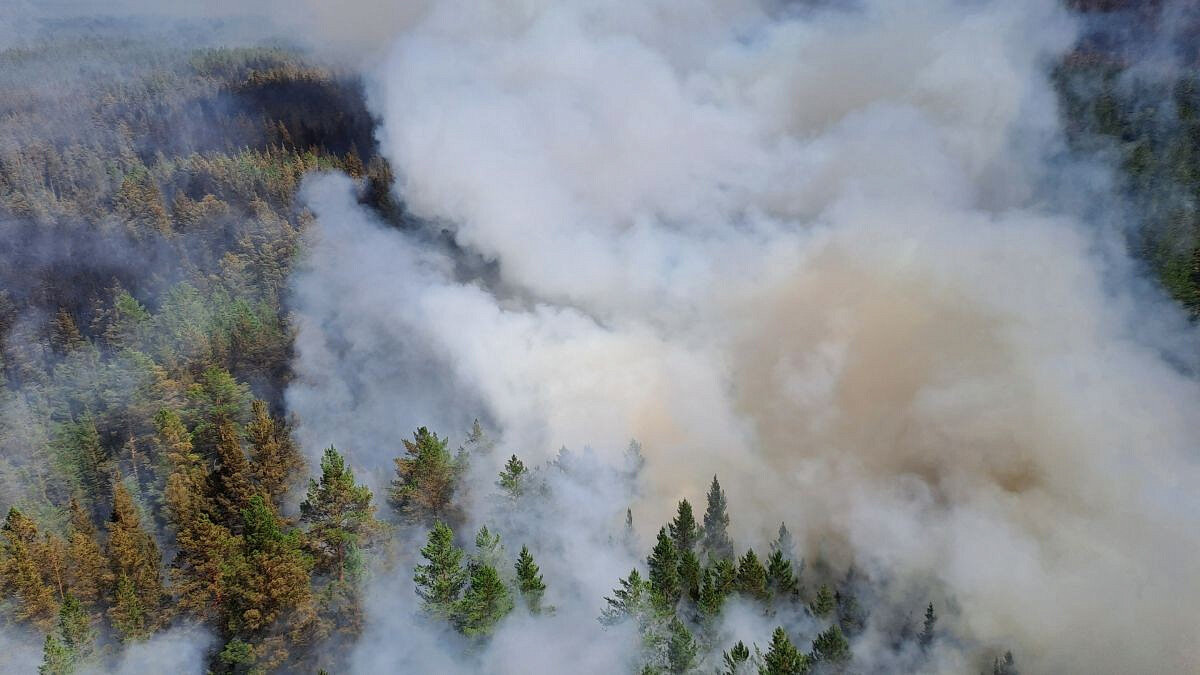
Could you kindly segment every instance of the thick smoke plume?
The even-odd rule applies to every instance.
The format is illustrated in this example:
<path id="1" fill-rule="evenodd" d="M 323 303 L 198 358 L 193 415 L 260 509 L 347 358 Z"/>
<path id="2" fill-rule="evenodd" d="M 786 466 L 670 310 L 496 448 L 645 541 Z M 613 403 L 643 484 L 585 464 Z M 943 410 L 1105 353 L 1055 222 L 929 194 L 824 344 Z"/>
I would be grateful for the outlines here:
<path id="1" fill-rule="evenodd" d="M 679 497 L 697 498 L 715 472 L 729 491 L 736 532 L 755 543 L 782 519 L 831 560 L 860 567 L 898 595 L 924 588 L 962 610 L 953 619 L 963 639 L 1011 645 L 1031 672 L 1188 672 L 1200 667 L 1194 608 L 1200 601 L 1196 452 L 1200 389 L 1162 346 L 1190 341 L 1180 321 L 1156 299 L 1133 295 L 1119 240 L 1058 197 L 1067 177 L 1099 196 L 1105 184 L 1065 163 L 1049 68 L 1077 34 L 1066 11 L 1046 1 L 786 3 L 715 0 L 627 2 L 531 2 L 438 2 L 413 12 L 372 74 L 384 152 L 401 175 L 397 191 L 430 231 L 401 233 L 358 211 L 348 181 L 327 176 L 311 181 L 306 196 L 319 221 L 304 270 L 296 280 L 298 379 L 287 395 L 308 449 L 339 443 L 356 463 L 385 472 L 404 435 L 419 425 L 460 432 L 478 415 L 501 433 L 500 452 L 540 462 L 564 444 L 617 461 L 631 436 L 643 442 L 648 459 L 637 522 L 658 524 Z M 547 662 L 521 663 L 548 627 L 512 618 L 493 642 L 491 668 L 577 669 L 590 633 L 601 595 L 629 565 L 599 538 L 570 538 L 595 509 L 619 532 L 620 494 L 584 494 L 542 523 L 543 536 L 595 565 L 546 567 L 548 581 L 565 589 L 554 625 L 564 649 Z M 411 589 L 380 582 L 359 667 L 411 662 L 413 645 L 426 644 L 427 668 L 443 672 L 455 663 L 415 626 L 378 623 L 411 616 Z M 491 263 L 487 276 L 465 275 L 437 232 L 442 228 L 460 249 Z M 971 666 L 948 647 L 934 662 L 947 673 Z"/>

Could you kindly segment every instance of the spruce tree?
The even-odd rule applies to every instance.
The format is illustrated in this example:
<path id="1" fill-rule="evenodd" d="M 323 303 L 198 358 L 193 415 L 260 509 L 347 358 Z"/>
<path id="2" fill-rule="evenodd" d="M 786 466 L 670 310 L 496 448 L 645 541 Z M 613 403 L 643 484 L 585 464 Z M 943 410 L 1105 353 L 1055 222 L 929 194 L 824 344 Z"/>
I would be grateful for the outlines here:
<path id="1" fill-rule="evenodd" d="M 278 516 L 261 495 L 255 495 L 242 513 L 243 527 L 241 558 L 245 562 L 240 567 L 230 590 L 231 624 L 253 633 L 270 627 L 283 618 L 298 617 L 311 612 L 312 594 L 309 572 L 310 560 L 303 552 L 299 533 L 285 530 Z"/>
<path id="2" fill-rule="evenodd" d="M 686 597 L 697 600 L 699 596 L 701 577 L 701 566 L 698 558 L 692 550 L 685 550 L 680 557 L 679 568 L 679 576 L 682 594 Z"/>
<path id="3" fill-rule="evenodd" d="M 728 534 L 728 527 L 730 519 L 727 513 L 727 504 L 725 495 L 715 474 L 707 495 L 707 507 L 703 519 L 703 526 L 702 549 L 710 559 L 727 559 L 732 560 L 735 556 L 733 544 Z"/>
<path id="4" fill-rule="evenodd" d="M 918 637 L 918 643 L 923 650 L 927 650 L 932 644 L 934 640 L 937 618 L 932 602 L 928 604 L 924 617 L 923 628 Z"/>
<path id="5" fill-rule="evenodd" d="M 822 663 L 826 663 L 836 666 L 843 665 L 849 662 L 851 655 L 849 644 L 839 625 L 835 624 L 815 637 L 813 644 L 813 660 Z"/>
<path id="6" fill-rule="evenodd" d="M 463 633 L 469 636 L 487 636 L 493 631 L 496 624 L 513 609 L 514 603 L 510 592 L 494 566 L 487 564 L 475 564 L 470 572 L 470 582 L 457 607 L 457 622 Z"/>
<path id="7" fill-rule="evenodd" d="M 665 527 L 660 529 L 657 543 L 647 560 L 649 572 L 649 580 L 654 600 L 661 608 L 672 608 L 679 599 L 681 592 L 681 586 L 678 570 L 678 553 Z"/>
<path id="8" fill-rule="evenodd" d="M 748 662 L 750 658 L 750 650 L 741 640 L 729 649 L 722 653 L 723 669 L 719 675 L 748 675 L 750 666 Z"/>
<path id="9" fill-rule="evenodd" d="M 71 675 L 76 672 L 73 655 L 68 647 L 55 635 L 51 633 L 46 636 L 43 645 L 43 660 L 38 669 L 39 675 Z"/>
<path id="10" fill-rule="evenodd" d="M 742 594 L 760 601 L 766 601 L 769 597 L 767 573 L 752 548 L 739 560 L 737 579 L 737 590 Z"/>
<path id="11" fill-rule="evenodd" d="M 689 672 L 696 663 L 698 648 L 695 640 L 684 624 L 676 617 L 672 617 L 669 626 L 669 631 L 667 643 L 667 664 L 668 672 L 675 674 L 681 674 Z"/>
<path id="12" fill-rule="evenodd" d="M 785 559 L 794 565 L 798 562 L 795 556 L 795 547 L 793 538 L 791 534 L 788 530 L 785 523 L 781 522 L 776 539 L 771 545 L 772 552 L 779 551 Z"/>
<path id="13" fill-rule="evenodd" d="M 791 641 L 782 627 L 777 627 L 773 633 L 770 647 L 763 660 L 763 666 L 760 670 L 761 675 L 796 675 L 807 673 L 810 668 L 809 658 L 798 650 Z"/>
<path id="14" fill-rule="evenodd" d="M 668 525 L 669 532 L 677 550 L 680 554 L 693 550 L 700 536 L 700 531 L 694 518 L 692 508 L 688 500 L 684 499 L 678 503 L 676 518 Z"/>
<path id="15" fill-rule="evenodd" d="M 810 605 L 810 609 L 814 616 L 821 618 L 825 618 L 831 615 L 836 607 L 836 599 L 831 589 L 825 583 L 819 587 L 817 595 Z"/>
<path id="16" fill-rule="evenodd" d="M 300 506 L 302 522 L 307 525 L 308 540 L 317 557 L 317 570 L 335 575 L 338 582 L 345 581 L 347 574 L 356 575 L 361 567 L 359 552 L 372 544 L 373 538 L 381 528 L 374 516 L 373 496 L 368 486 L 356 484 L 353 472 L 339 452 L 331 445 L 325 452 L 320 463 L 321 475 L 319 480 L 310 479 L 306 497 Z"/>
<path id="17" fill-rule="evenodd" d="M 518 588 L 525 602 L 527 609 L 534 614 L 539 614 L 541 610 L 541 603 L 546 587 L 538 566 L 526 546 L 522 547 L 515 566 Z"/>
<path id="18" fill-rule="evenodd" d="M 797 597 L 799 592 L 798 585 L 794 576 L 791 563 L 779 548 L 775 548 L 768 559 L 767 570 L 767 576 L 769 589 L 775 599 L 783 601 L 789 601 Z"/>
<path id="19" fill-rule="evenodd" d="M 619 587 L 614 589 L 612 597 L 604 597 L 606 606 L 602 612 L 600 622 L 605 625 L 614 625 L 620 623 L 629 618 L 642 618 L 650 608 L 651 602 L 650 598 L 651 594 L 650 584 L 642 578 L 637 570 L 633 569 L 626 578 L 619 580 Z"/>
<path id="20" fill-rule="evenodd" d="M 711 619 L 717 617 L 720 613 L 727 595 L 722 588 L 716 571 L 712 568 L 707 568 L 703 572 L 700 584 L 697 606 L 704 618 Z"/>
<path id="21" fill-rule="evenodd" d="M 525 495 L 528 470 L 522 461 L 514 453 L 506 463 L 504 469 L 499 475 L 497 483 L 506 497 L 514 501 Z"/>
<path id="22" fill-rule="evenodd" d="M 96 643 L 98 632 L 92 624 L 92 620 L 81 604 L 72 594 L 68 593 L 65 597 L 60 609 L 58 629 L 63 644 L 69 651 L 72 657 L 72 661 L 75 666 L 85 665 L 89 663 L 96 652 Z"/>
<path id="23" fill-rule="evenodd" d="M 720 558 L 712 567 L 716 586 L 724 598 L 737 590 L 737 580 L 738 572 L 736 563 L 730 558 Z"/>
<path id="24" fill-rule="evenodd" d="M 416 566 L 414 574 L 417 595 L 422 599 L 424 610 L 432 615 L 447 620 L 453 618 L 458 601 L 468 579 L 467 572 L 462 564 L 464 555 L 462 550 L 453 545 L 453 531 L 445 524 L 439 521 L 429 533 L 427 543 L 421 550 L 421 555 L 428 562 Z"/>
<path id="25" fill-rule="evenodd" d="M 388 501 L 404 521 L 411 523 L 426 523 L 436 520 L 456 522 L 457 514 L 453 502 L 458 473 L 458 464 L 447 449 L 447 440 L 421 426 L 414 434 L 413 441 L 403 440 L 406 456 L 395 459 L 396 478 L 392 481 Z"/>
<path id="26" fill-rule="evenodd" d="M 499 534 L 491 532 L 485 524 L 479 530 L 475 539 L 475 552 L 471 559 L 471 565 L 489 565 L 498 570 L 505 565 L 505 553 Z"/>

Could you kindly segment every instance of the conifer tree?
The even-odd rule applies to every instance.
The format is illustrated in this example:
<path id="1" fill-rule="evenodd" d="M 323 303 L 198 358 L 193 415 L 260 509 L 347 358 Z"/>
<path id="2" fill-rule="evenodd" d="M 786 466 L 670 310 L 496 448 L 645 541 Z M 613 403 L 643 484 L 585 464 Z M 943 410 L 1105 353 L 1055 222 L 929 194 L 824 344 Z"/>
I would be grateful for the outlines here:
<path id="1" fill-rule="evenodd" d="M 53 584 L 43 574 L 41 561 L 36 558 L 39 539 L 36 524 L 13 506 L 9 511 L 2 528 L 3 542 L 3 556 L 0 561 L 4 591 L 4 595 L 14 596 L 19 600 L 14 615 L 18 621 L 28 621 L 41 630 L 51 630 L 60 609 Z"/>
<path id="2" fill-rule="evenodd" d="M 106 506 L 111 502 L 111 467 L 108 454 L 103 446 L 93 417 L 89 414 L 85 414 L 76 422 L 65 424 L 60 428 L 57 443 L 60 452 L 70 464 L 74 466 L 78 484 L 93 516 L 99 518 L 103 516 Z"/>
<path id="3" fill-rule="evenodd" d="M 826 618 L 832 613 L 836 606 L 836 600 L 832 591 L 827 584 L 823 584 L 819 587 L 817 595 L 810 605 L 810 609 L 814 616 L 821 618 Z"/>
<path id="4" fill-rule="evenodd" d="M 1002 658 L 998 657 L 994 659 L 993 670 L 993 675 L 1019 675 L 1012 652 L 1007 650 Z"/>
<path id="5" fill-rule="evenodd" d="M 489 565 L 497 569 L 505 565 L 505 552 L 499 534 L 491 532 L 485 524 L 479 530 L 475 539 L 476 550 L 471 560 L 471 565 Z"/>
<path id="6" fill-rule="evenodd" d="M 153 537 L 142 528 L 139 515 L 130 495 L 122 483 L 116 482 L 113 490 L 114 498 L 113 513 L 109 523 L 108 555 L 111 567 L 110 578 L 114 580 L 109 616 L 114 626 L 124 639 L 142 639 L 153 633 L 164 619 L 166 594 L 162 584 L 160 555 Z"/>
<path id="7" fill-rule="evenodd" d="M 679 568 L 679 576 L 682 594 L 694 600 L 698 599 L 700 591 L 701 573 L 701 566 L 698 558 L 692 550 L 685 550 L 680 557 Z"/>
<path id="8" fill-rule="evenodd" d="M 72 664 L 77 667 L 88 664 L 96 652 L 97 631 L 93 625 L 91 618 L 80 603 L 73 595 L 68 593 L 65 597 L 60 609 L 58 629 L 63 644 L 71 655 Z"/>
<path id="9" fill-rule="evenodd" d="M 730 558 L 720 558 L 712 567 L 714 574 L 714 578 L 716 585 L 723 597 L 727 597 L 737 589 L 737 580 L 738 572 L 736 563 Z"/>
<path id="10" fill-rule="evenodd" d="M 403 440 L 407 455 L 395 460 L 396 476 L 391 485 L 388 501 L 404 521 L 411 523 L 426 523 L 436 520 L 455 522 L 457 517 L 453 502 L 458 473 L 457 463 L 447 449 L 447 440 L 438 438 L 437 434 L 421 426 L 414 434 L 414 440 Z"/>
<path id="11" fill-rule="evenodd" d="M 739 641 L 729 649 L 722 653 L 723 669 L 719 675 L 747 675 L 749 672 L 749 667 L 750 651 L 742 641 Z"/>
<path id="12" fill-rule="evenodd" d="M 416 566 L 414 576 L 417 595 L 422 599 L 425 611 L 444 620 L 453 618 L 458 601 L 468 579 L 467 572 L 462 565 L 464 554 L 462 550 L 453 545 L 453 531 L 445 524 L 438 521 L 429 534 L 427 543 L 421 550 L 421 554 L 427 562 Z"/>
<path id="13" fill-rule="evenodd" d="M 684 499 L 678 503 L 676 518 L 667 526 L 677 551 L 681 554 L 687 551 L 692 551 L 700 536 L 699 528 L 694 518 L 692 508 L 688 500 Z"/>
<path id="14" fill-rule="evenodd" d="M 809 672 L 810 667 L 809 658 L 798 650 L 791 641 L 782 627 L 777 627 L 773 633 L 770 647 L 764 658 L 763 666 L 759 673 L 763 675 L 798 675 Z"/>
<path id="15" fill-rule="evenodd" d="M 505 496 L 512 500 L 516 500 L 523 496 L 526 490 L 527 468 L 523 463 L 514 453 L 506 463 L 504 470 L 500 473 L 497 483 Z"/>
<path id="16" fill-rule="evenodd" d="M 813 661 L 835 665 L 843 665 L 849 662 L 851 655 L 849 644 L 839 625 L 835 624 L 815 637 L 813 644 Z"/>
<path id="17" fill-rule="evenodd" d="M 629 618 L 642 618 L 650 608 L 650 601 L 651 592 L 649 583 L 643 579 L 637 570 L 633 569 L 626 578 L 619 580 L 619 587 L 613 590 L 613 596 L 604 598 L 606 606 L 601 615 L 600 622 L 606 625 L 614 625 L 620 623 Z"/>
<path id="18" fill-rule="evenodd" d="M 710 619 L 719 615 L 724 603 L 726 595 L 721 587 L 717 573 L 713 568 L 706 568 L 702 574 L 697 602 L 698 608 L 703 616 Z"/>
<path id="19" fill-rule="evenodd" d="M 541 603 L 546 587 L 538 566 L 526 546 L 522 546 L 515 566 L 518 588 L 525 602 L 527 609 L 534 614 L 539 614 L 541 610 Z"/>
<path id="20" fill-rule="evenodd" d="M 256 400 L 252 404 L 251 419 L 246 428 L 246 434 L 251 446 L 251 474 L 258 487 L 272 503 L 279 505 L 283 497 L 297 483 L 295 478 L 304 472 L 305 462 L 284 424 L 277 423 L 271 416 L 264 401 Z"/>
<path id="21" fill-rule="evenodd" d="M 669 673 L 680 674 L 686 673 L 691 670 L 696 663 L 698 648 L 695 640 L 684 624 L 676 617 L 672 617 L 669 626 L 669 633 L 667 643 L 667 665 Z"/>
<path id="22" fill-rule="evenodd" d="M 87 513 L 77 499 L 72 497 L 69 503 L 69 524 L 67 546 L 67 584 L 75 598 L 86 607 L 94 608 L 101 598 L 106 570 L 109 564 L 99 544 L 96 529 Z"/>
<path id="23" fill-rule="evenodd" d="M 243 549 L 238 556 L 246 561 L 237 568 L 230 595 L 232 625 L 253 633 L 267 628 L 284 618 L 296 617 L 302 622 L 304 617 L 311 613 L 312 596 L 309 573 L 310 560 L 303 554 L 298 533 L 285 531 L 276 512 L 267 505 L 262 495 L 255 495 L 247 508 L 243 510 Z"/>
<path id="24" fill-rule="evenodd" d="M 792 569 L 792 563 L 785 556 L 781 549 L 775 548 L 768 559 L 767 570 L 768 585 L 771 593 L 776 599 L 786 601 L 796 598 L 799 592 L 799 588 Z"/>
<path id="25" fill-rule="evenodd" d="M 214 496 L 220 522 L 236 534 L 239 530 L 241 525 L 241 510 L 248 506 L 251 497 L 257 492 L 251 481 L 250 466 L 243 449 L 236 425 L 227 417 L 216 422 L 216 453 L 217 465 L 211 476 L 211 491 Z"/>
<path id="26" fill-rule="evenodd" d="M 359 573 L 358 551 L 371 545 L 373 536 L 379 531 L 380 525 L 374 517 L 373 495 L 367 486 L 356 484 L 354 474 L 334 447 L 330 446 L 325 451 L 320 464 L 321 476 L 319 480 L 310 479 L 306 498 L 300 505 L 302 522 L 308 525 L 309 543 L 316 553 L 319 571 L 335 574 L 338 581 L 344 581 L 347 573 L 355 574 Z"/>
<path id="27" fill-rule="evenodd" d="M 67 354 L 84 345 L 86 341 L 81 333 L 73 316 L 64 308 L 60 308 L 56 314 L 51 329 L 49 344 L 55 352 L 61 355 Z"/>
<path id="28" fill-rule="evenodd" d="M 51 633 L 46 636 L 43 645 L 43 660 L 38 669 L 39 675 L 71 675 L 76 672 L 73 656 L 69 648 L 55 635 Z"/>
<path id="29" fill-rule="evenodd" d="M 497 623 L 513 609 L 514 603 L 510 592 L 504 583 L 495 567 L 487 564 L 477 564 L 472 567 L 470 575 L 470 582 L 457 608 L 458 623 L 463 633 L 469 636 L 485 636 L 490 634 Z"/>
<path id="30" fill-rule="evenodd" d="M 759 560 L 752 548 L 739 560 L 737 579 L 737 588 L 740 593 L 761 601 L 769 599 L 767 572 Z"/>
<path id="31" fill-rule="evenodd" d="M 735 555 L 733 544 L 728 534 L 728 527 L 730 519 L 727 513 L 727 503 L 725 495 L 715 474 L 707 495 L 707 505 L 705 514 L 703 518 L 703 529 L 702 548 L 710 559 L 733 559 Z"/>
<path id="32" fill-rule="evenodd" d="M 649 581 L 655 602 L 662 608 L 668 608 L 673 607 L 680 597 L 681 587 L 678 570 L 678 555 L 673 542 L 665 527 L 660 529 L 657 543 L 647 560 L 649 572 Z"/>
<path id="33" fill-rule="evenodd" d="M 923 650 L 927 650 L 932 644 L 934 640 L 937 617 L 932 603 L 929 603 L 925 612 L 923 626 L 922 630 L 918 636 L 918 643 Z"/>

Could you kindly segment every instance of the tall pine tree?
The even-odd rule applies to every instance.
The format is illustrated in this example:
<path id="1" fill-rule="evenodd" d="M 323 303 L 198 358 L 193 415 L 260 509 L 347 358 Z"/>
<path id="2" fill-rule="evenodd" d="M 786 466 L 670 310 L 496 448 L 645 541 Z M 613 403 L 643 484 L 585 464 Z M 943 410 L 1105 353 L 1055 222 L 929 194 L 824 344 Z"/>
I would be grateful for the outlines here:
<path id="1" fill-rule="evenodd" d="M 703 528 L 702 549 L 710 559 L 733 559 L 735 555 L 734 546 L 728 534 L 728 528 L 730 519 L 727 513 L 727 503 L 725 495 L 715 474 L 707 494 L 707 505 L 705 514 L 703 518 Z"/>

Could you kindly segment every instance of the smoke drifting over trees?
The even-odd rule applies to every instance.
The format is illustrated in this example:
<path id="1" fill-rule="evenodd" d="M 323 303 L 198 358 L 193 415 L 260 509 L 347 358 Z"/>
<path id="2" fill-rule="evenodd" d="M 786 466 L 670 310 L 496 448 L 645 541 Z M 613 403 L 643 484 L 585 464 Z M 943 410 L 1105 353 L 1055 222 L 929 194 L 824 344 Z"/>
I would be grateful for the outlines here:
<path id="1" fill-rule="evenodd" d="M 1194 606 L 1200 605 L 1197 337 L 1200 233 L 1194 12 L 1184 3 L 805 1 L 713 0 L 622 2 L 277 3 L 198 8 L 182 3 L 20 3 L 0 24 L 0 467 L 2 668 L 16 672 L 468 672 L 991 673 L 1191 672 L 1200 667 Z"/>

